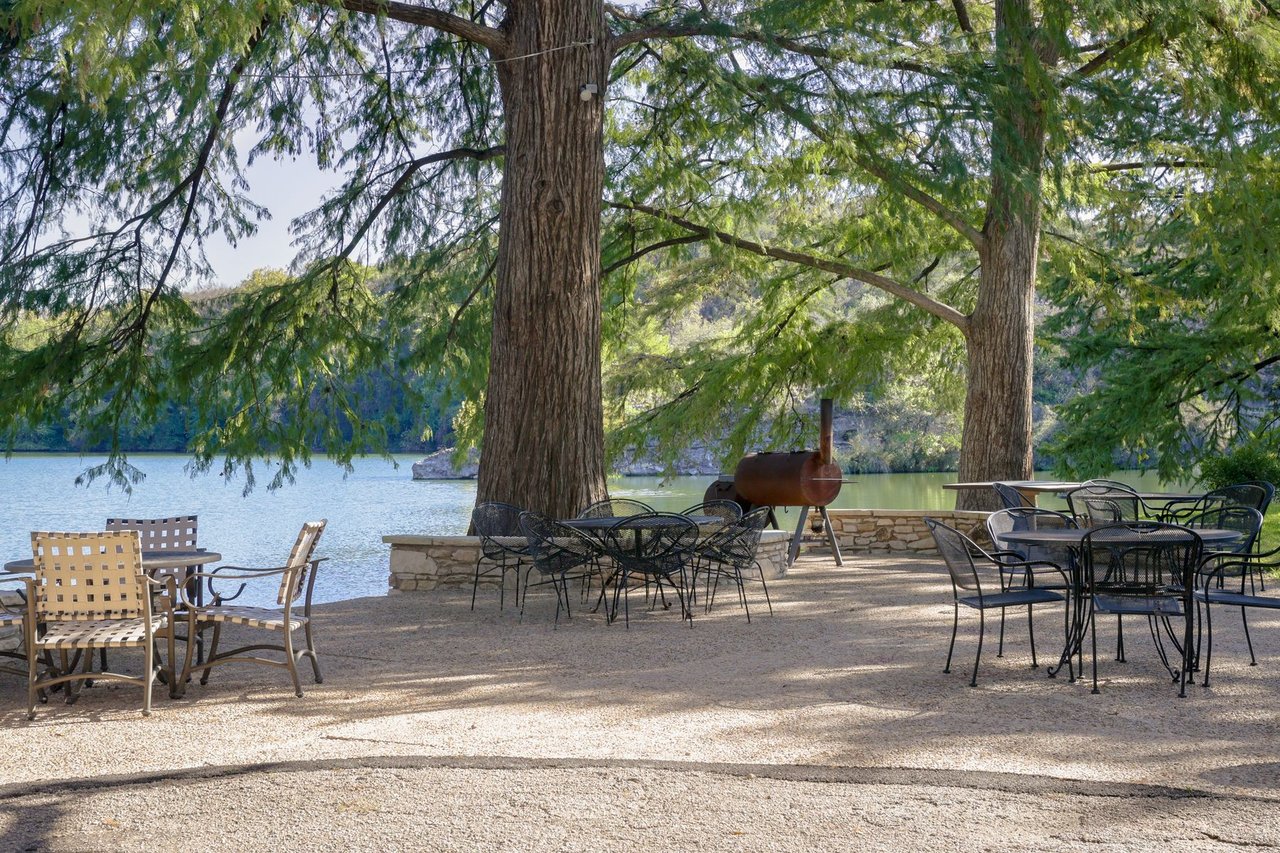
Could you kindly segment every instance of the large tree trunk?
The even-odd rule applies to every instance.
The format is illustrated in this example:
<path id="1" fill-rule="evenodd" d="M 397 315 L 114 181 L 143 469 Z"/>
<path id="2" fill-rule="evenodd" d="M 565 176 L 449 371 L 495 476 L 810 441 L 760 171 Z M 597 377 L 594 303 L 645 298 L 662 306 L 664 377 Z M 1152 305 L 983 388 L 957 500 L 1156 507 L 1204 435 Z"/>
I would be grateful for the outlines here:
<path id="1" fill-rule="evenodd" d="M 968 371 L 959 478 L 963 482 L 1021 479 L 1032 477 L 1032 398 L 1035 291 L 1041 215 L 1041 177 L 1046 133 L 1043 96 L 1028 79 L 1028 68 L 1044 58 L 1037 51 L 1028 0 L 1004 0 L 996 5 L 998 72 L 1005 78 L 1004 95 L 995 99 L 992 132 L 992 184 L 983 231 L 987 241 L 982 256 L 978 299 L 967 332 Z M 999 504 L 993 490 L 972 490 L 958 493 L 957 509 L 995 509 Z"/>
<path id="2" fill-rule="evenodd" d="M 604 168 L 603 104 L 607 70 L 607 40 L 601 0 L 512 0 L 505 25 L 512 59 L 498 65 L 507 133 L 489 378 L 484 410 L 485 424 L 478 483 L 477 501 L 504 501 L 558 517 L 572 517 L 588 503 L 605 497 L 603 418 L 601 392 L 600 218 Z M 599 92 L 586 101 L 581 96 L 581 86 L 594 83 Z M 592 43 L 585 46 L 565 47 L 575 42 Z"/>

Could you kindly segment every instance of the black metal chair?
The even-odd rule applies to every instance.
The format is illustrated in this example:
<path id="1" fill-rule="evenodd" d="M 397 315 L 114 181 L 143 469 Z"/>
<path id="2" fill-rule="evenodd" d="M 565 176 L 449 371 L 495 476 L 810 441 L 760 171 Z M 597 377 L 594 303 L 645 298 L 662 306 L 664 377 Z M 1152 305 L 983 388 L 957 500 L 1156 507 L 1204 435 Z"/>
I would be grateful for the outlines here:
<path id="1" fill-rule="evenodd" d="M 11 674 L 24 679 L 28 678 L 28 649 L 26 625 L 27 602 L 34 592 L 34 582 L 30 577 L 20 576 L 0 577 L 0 629 L 18 632 L 23 645 L 21 650 L 0 650 L 0 672 Z M 12 664 L 5 664 L 5 660 L 18 661 Z"/>
<path id="2" fill-rule="evenodd" d="M 675 590 L 681 607 L 681 616 L 692 623 L 692 613 L 687 604 L 686 595 L 689 573 L 692 567 L 699 535 L 697 525 L 687 517 L 677 514 L 653 512 L 624 518 L 606 531 L 603 540 L 604 551 L 613 561 L 616 568 L 611 621 L 616 620 L 619 596 L 621 596 L 625 624 L 629 629 L 629 588 L 632 575 L 643 577 L 647 586 L 651 580 L 657 584 L 660 596 L 664 581 Z"/>
<path id="3" fill-rule="evenodd" d="M 1090 526 L 1139 521 L 1157 517 L 1157 513 L 1147 506 L 1135 490 L 1121 483 L 1097 480 L 1088 481 L 1080 487 L 1067 493 L 1066 497 L 1071 513 L 1080 524 Z"/>
<path id="4" fill-rule="evenodd" d="M 1025 507 L 1032 508 L 1036 507 L 1035 501 L 1030 499 L 1009 483 L 999 482 L 993 482 L 993 487 L 1002 503 L 1004 509 Z"/>
<path id="5" fill-rule="evenodd" d="M 1019 563 L 998 560 L 958 530 L 937 520 L 926 517 L 925 521 L 947 567 L 953 588 L 953 628 L 944 672 L 949 673 L 958 629 L 959 607 L 963 605 L 978 611 L 980 622 L 978 646 L 970 685 L 975 687 L 985 632 L 985 611 L 1000 608 L 1002 616 L 1006 607 L 1026 605 L 1033 668 L 1038 666 L 1035 647 L 1033 609 L 1036 604 L 1064 603 L 1064 625 L 1066 614 L 1066 598 L 1059 592 L 1029 586 L 1006 590 L 1003 585 L 1006 572 L 1020 568 Z M 1051 564 L 1033 565 L 1028 561 L 1020 567 L 1026 569 L 1058 569 Z M 1027 581 L 1034 583 L 1035 571 L 1024 571 Z M 992 582 L 983 585 L 982 573 L 992 574 Z"/>
<path id="6" fill-rule="evenodd" d="M 1255 507 L 1265 516 L 1274 498 L 1276 490 L 1276 486 L 1268 481 L 1260 480 L 1254 480 L 1252 481 L 1246 481 L 1241 485 L 1255 486 L 1262 489 L 1264 493 L 1264 499 L 1262 505 Z"/>
<path id="7" fill-rule="evenodd" d="M 1237 506 L 1250 507 L 1261 512 L 1268 503 L 1266 491 L 1259 485 L 1240 483 L 1212 490 L 1196 498 L 1171 501 L 1165 507 L 1161 520 L 1172 523 L 1181 523 L 1185 520 L 1220 507 Z"/>
<path id="8" fill-rule="evenodd" d="M 997 549 L 989 554 L 1002 564 L 1007 562 L 1021 567 L 1001 577 L 1005 590 L 1017 587 L 1032 587 L 1069 592 L 1073 586 L 1066 580 L 1072 571 L 1073 559 L 1071 549 L 1067 546 L 1033 545 L 1006 540 L 1006 534 L 1022 531 L 1074 529 L 1078 526 L 1071 517 L 1055 511 L 1031 507 L 1017 507 L 996 511 L 987 517 L 985 524 L 989 537 Z M 1046 563 L 1056 568 L 1041 573 L 1047 577 L 1027 579 L 1027 573 L 1034 572 L 1040 563 Z M 1005 614 L 1002 610 L 998 657 L 1003 655 Z"/>
<path id="9" fill-rule="evenodd" d="M 1212 613 L 1215 606 L 1239 607 L 1252 667 L 1257 663 L 1247 619 L 1247 611 L 1251 608 L 1280 611 L 1280 596 L 1263 594 L 1255 579 L 1271 571 L 1280 570 L 1280 547 L 1261 554 L 1241 553 L 1223 558 L 1219 555 L 1210 555 L 1202 564 L 1194 595 L 1198 612 L 1203 609 L 1205 620 L 1205 629 L 1202 635 L 1207 635 L 1207 647 L 1203 662 L 1203 684 L 1207 687 L 1209 682 L 1213 642 L 1213 630 Z M 1226 579 L 1238 580 L 1239 584 L 1225 584 Z"/>
<path id="10" fill-rule="evenodd" d="M 472 514 L 472 528 L 481 540 L 480 554 L 477 559 L 474 577 L 471 609 L 474 610 L 480 578 L 496 572 L 499 576 L 500 610 L 505 607 L 505 588 L 508 571 L 514 575 L 516 599 L 519 603 L 520 575 L 521 566 L 531 561 L 528 542 L 520 525 L 521 508 L 507 503 L 497 502 L 484 502 L 476 505 Z"/>
<path id="11" fill-rule="evenodd" d="M 638 500 L 623 498 L 601 500 L 590 505 L 580 512 L 577 518 L 624 518 L 630 516 L 656 512 L 652 507 Z"/>
<path id="12" fill-rule="evenodd" d="M 702 502 L 691 506 L 681 511 L 680 515 L 689 516 L 711 516 L 720 520 L 720 528 L 713 528 L 709 529 L 705 524 L 702 529 L 703 538 L 714 534 L 717 530 L 735 523 L 743 517 L 741 506 L 735 501 L 715 499 Z"/>
<path id="13" fill-rule="evenodd" d="M 551 584 L 557 596 L 555 623 L 556 627 L 562 606 L 567 618 L 571 618 L 568 588 L 568 581 L 580 579 L 597 571 L 602 548 L 596 541 L 580 532 L 538 513 L 526 511 L 519 516 L 520 527 L 525 534 L 532 562 L 520 586 L 524 590 L 520 602 L 520 616 L 522 620 L 530 587 Z M 530 581 L 529 574 L 536 569 L 541 580 Z"/>
<path id="14" fill-rule="evenodd" d="M 1194 577 L 1203 549 L 1199 535 L 1189 528 L 1156 522 L 1127 522 L 1091 528 L 1083 538 L 1080 551 L 1081 571 L 1087 604 L 1085 629 L 1091 637 L 1093 693 L 1097 694 L 1097 616 L 1101 614 L 1145 617 L 1162 664 L 1180 687 L 1179 697 L 1184 697 L 1187 674 L 1192 668 L 1193 621 L 1191 599 Z M 1165 647 L 1163 636 L 1167 636 L 1177 653 L 1176 669 Z M 1180 637 L 1173 631 L 1172 622 L 1175 618 L 1183 623 Z M 1117 658 L 1124 661 L 1123 644 L 1119 642 Z"/>
<path id="15" fill-rule="evenodd" d="M 710 612 L 721 576 L 734 583 L 749 623 L 751 618 L 745 588 L 746 573 L 755 570 L 761 583 L 770 615 L 773 613 L 764 570 L 757 557 L 761 534 L 770 517 L 770 507 L 759 507 L 697 544 L 696 557 L 689 593 L 692 600 L 695 596 L 699 574 L 705 574 L 705 612 Z"/>

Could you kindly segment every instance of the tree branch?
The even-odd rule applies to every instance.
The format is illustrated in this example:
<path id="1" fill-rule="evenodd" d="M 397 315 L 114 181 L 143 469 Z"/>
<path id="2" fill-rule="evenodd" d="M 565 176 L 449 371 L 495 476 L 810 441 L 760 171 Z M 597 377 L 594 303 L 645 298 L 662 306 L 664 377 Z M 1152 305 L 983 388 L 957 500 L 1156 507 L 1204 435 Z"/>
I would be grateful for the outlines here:
<path id="1" fill-rule="evenodd" d="M 958 24 L 963 31 L 970 34 L 975 32 L 969 16 L 965 0 L 952 0 L 953 8 L 955 12 Z"/>
<path id="2" fill-rule="evenodd" d="M 1158 168 L 1202 168 L 1209 164 L 1204 161 L 1199 161 L 1175 159 L 1171 160 L 1138 161 L 1100 164 L 1094 165 L 1089 168 L 1089 172 L 1102 173 L 1142 170 Z"/>
<path id="3" fill-rule="evenodd" d="M 509 44 L 505 35 L 499 30 L 441 10 L 390 0 L 342 0 L 342 7 L 351 12 L 373 15 L 384 15 L 390 19 L 422 27 L 428 27 L 455 35 L 487 48 L 499 58 L 507 53 Z"/>
<path id="4" fill-rule="evenodd" d="M 1144 25 L 1120 38 L 1106 47 L 1095 57 L 1066 76 L 1063 82 L 1065 87 L 1087 78 L 1091 76 L 1103 68 L 1128 48 L 1148 35 L 1153 31 L 1154 23 L 1148 20 Z"/>
<path id="5" fill-rule="evenodd" d="M 678 245 L 701 242 L 707 239 L 707 234 L 695 235 L 666 239 L 634 251 L 626 257 L 610 265 L 601 271 L 602 276 L 606 275 L 635 261 L 652 252 Z"/>
<path id="6" fill-rule="evenodd" d="M 669 222 L 693 233 L 760 256 L 797 264 L 866 283 L 917 306 L 928 313 L 953 325 L 967 335 L 969 326 L 969 318 L 954 308 L 930 296 L 882 275 L 838 261 L 796 251 L 768 246 L 740 238 L 730 233 L 700 225 L 677 215 L 643 204 L 610 201 L 607 205 L 615 209 L 636 211 Z"/>
<path id="7" fill-rule="evenodd" d="M 1181 397 L 1171 402 L 1166 404 L 1166 408 L 1172 409 L 1208 391 L 1238 380 L 1244 379 L 1257 374 L 1273 364 L 1280 363 L 1280 353 L 1263 359 L 1245 368 L 1232 373 L 1210 384 L 1200 387 Z"/>
<path id="8" fill-rule="evenodd" d="M 940 200 L 897 175 L 866 154 L 856 152 L 852 157 L 854 163 L 867 172 L 895 188 L 899 193 L 933 213 L 968 240 L 980 253 L 985 250 L 986 236 L 971 224 L 961 215 Z M 782 102 L 770 93 L 765 94 L 781 110 L 807 129 L 820 140 L 833 145 L 831 135 L 817 124 L 810 116 L 790 105 Z"/>

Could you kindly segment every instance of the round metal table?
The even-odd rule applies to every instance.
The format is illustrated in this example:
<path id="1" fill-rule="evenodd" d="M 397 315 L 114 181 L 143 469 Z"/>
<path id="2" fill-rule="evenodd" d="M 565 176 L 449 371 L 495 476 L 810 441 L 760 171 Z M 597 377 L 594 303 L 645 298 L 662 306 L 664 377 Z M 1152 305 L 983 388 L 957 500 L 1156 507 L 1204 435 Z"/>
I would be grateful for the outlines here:
<path id="1" fill-rule="evenodd" d="M 142 569 L 150 573 L 158 570 L 201 566 L 223 559 L 220 553 L 203 549 L 195 550 L 159 550 L 142 552 Z M 8 561 L 2 566 L 5 572 L 16 574 L 31 574 L 35 572 L 34 558 L 27 558 Z"/>

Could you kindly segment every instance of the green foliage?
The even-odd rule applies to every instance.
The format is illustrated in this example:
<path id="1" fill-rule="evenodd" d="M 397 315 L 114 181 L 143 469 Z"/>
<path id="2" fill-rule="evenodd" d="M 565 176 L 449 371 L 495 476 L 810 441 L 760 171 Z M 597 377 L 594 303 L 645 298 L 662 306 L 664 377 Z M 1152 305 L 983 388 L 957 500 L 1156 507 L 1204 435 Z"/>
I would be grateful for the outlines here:
<path id="1" fill-rule="evenodd" d="M 1241 482 L 1260 480 L 1280 485 L 1280 449 L 1273 445 L 1267 446 L 1255 440 L 1243 445 L 1226 454 L 1204 457 L 1200 463 L 1200 481 L 1207 489 L 1214 489 Z"/>

